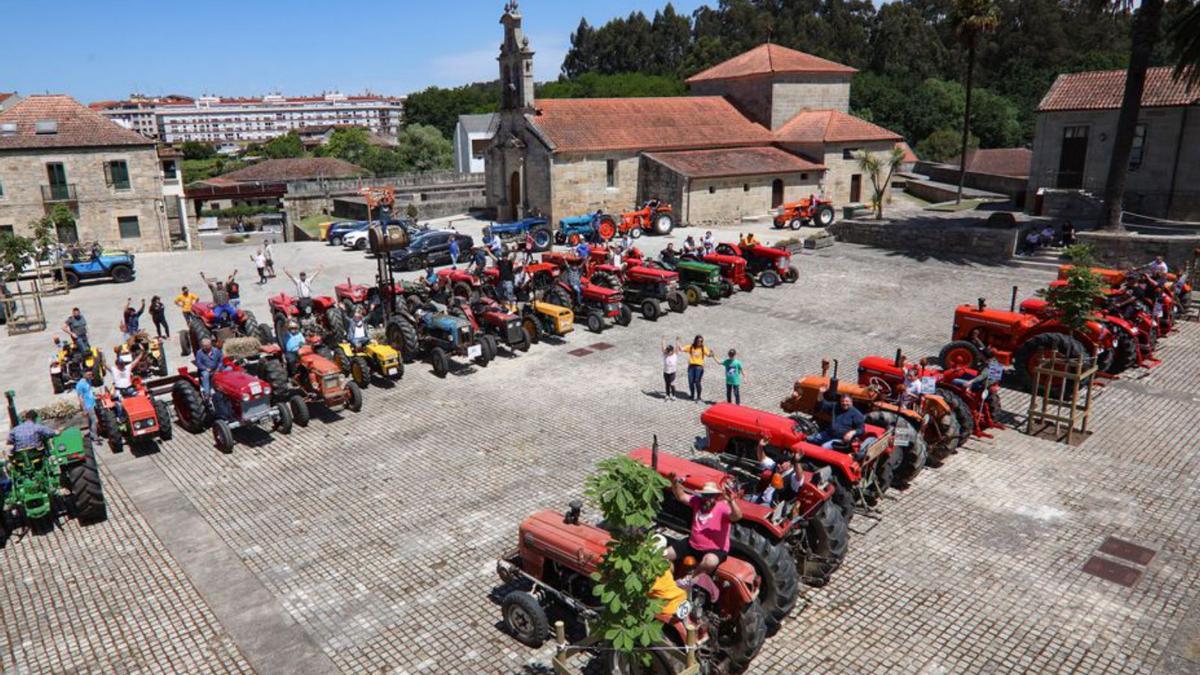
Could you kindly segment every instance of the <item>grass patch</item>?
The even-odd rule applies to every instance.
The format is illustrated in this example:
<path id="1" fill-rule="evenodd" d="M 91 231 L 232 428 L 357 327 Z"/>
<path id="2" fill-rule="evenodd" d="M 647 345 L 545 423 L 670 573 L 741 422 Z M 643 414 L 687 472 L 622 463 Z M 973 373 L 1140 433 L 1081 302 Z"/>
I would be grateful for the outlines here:
<path id="1" fill-rule="evenodd" d="M 320 236 L 321 225 L 327 223 L 333 222 L 336 220 L 326 215 L 316 214 L 302 218 L 299 222 L 299 227 L 313 238 L 317 240 Z"/>

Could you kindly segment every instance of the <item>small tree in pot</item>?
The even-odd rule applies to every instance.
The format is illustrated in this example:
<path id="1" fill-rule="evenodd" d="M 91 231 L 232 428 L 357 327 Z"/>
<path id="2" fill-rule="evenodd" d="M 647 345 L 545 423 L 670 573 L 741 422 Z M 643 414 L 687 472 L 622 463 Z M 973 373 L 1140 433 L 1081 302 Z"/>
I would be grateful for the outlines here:
<path id="1" fill-rule="evenodd" d="M 1083 245 L 1069 246 L 1064 255 L 1073 263 L 1066 275 L 1064 284 L 1039 290 L 1038 295 L 1046 300 L 1059 314 L 1063 322 L 1074 331 L 1083 331 L 1088 321 L 1094 320 L 1097 303 L 1104 294 L 1104 281 L 1091 269 L 1095 262 L 1094 254 L 1089 246 Z"/>

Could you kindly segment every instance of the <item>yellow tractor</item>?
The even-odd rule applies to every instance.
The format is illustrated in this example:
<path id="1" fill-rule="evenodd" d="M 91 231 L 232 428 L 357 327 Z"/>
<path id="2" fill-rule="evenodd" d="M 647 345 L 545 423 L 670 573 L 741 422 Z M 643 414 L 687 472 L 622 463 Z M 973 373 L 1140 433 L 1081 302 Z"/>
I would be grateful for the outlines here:
<path id="1" fill-rule="evenodd" d="M 389 345 L 372 339 L 360 349 L 356 349 L 348 342 L 339 343 L 334 351 L 334 363 L 361 388 L 369 386 L 372 373 L 389 380 L 400 380 L 404 372 L 403 360 L 400 352 Z"/>
<path id="2" fill-rule="evenodd" d="M 92 385 L 97 386 L 103 385 L 107 371 L 104 355 L 99 348 L 92 347 L 83 353 L 79 353 L 73 340 L 64 340 L 54 337 L 55 353 L 50 359 L 49 372 L 53 394 L 59 394 L 75 385 L 87 369 L 93 369 Z"/>
<path id="3" fill-rule="evenodd" d="M 535 345 L 543 337 L 551 336 L 562 337 L 574 330 L 574 314 L 572 309 L 538 300 L 533 300 L 522 307 L 520 313 L 522 320 L 522 327 L 530 343 Z"/>

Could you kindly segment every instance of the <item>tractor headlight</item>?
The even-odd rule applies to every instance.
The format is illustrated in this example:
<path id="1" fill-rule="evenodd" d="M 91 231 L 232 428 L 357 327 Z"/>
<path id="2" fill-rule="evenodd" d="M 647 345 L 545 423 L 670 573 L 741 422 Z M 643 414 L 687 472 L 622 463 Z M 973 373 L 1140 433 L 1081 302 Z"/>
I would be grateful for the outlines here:
<path id="1" fill-rule="evenodd" d="M 247 392 L 243 392 L 242 396 L 241 398 L 243 402 L 248 402 L 251 398 L 250 394 Z"/>

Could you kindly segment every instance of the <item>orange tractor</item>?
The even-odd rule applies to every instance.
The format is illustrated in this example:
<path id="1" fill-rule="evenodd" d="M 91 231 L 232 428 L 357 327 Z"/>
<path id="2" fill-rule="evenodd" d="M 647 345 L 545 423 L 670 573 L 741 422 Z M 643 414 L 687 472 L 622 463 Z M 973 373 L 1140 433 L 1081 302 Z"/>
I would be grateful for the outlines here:
<path id="1" fill-rule="evenodd" d="M 634 211 L 621 213 L 618 225 L 619 230 L 622 234 L 627 233 L 633 238 L 637 238 L 643 233 L 661 236 L 669 235 L 675 226 L 675 222 L 671 205 L 662 203 L 656 199 L 652 199 L 645 202 L 642 207 Z"/>
<path id="2" fill-rule="evenodd" d="M 804 226 L 810 226 L 814 224 L 821 227 L 827 227 L 833 223 L 835 213 L 831 200 L 812 196 L 793 202 L 785 203 L 774 212 L 773 227 L 777 229 L 789 228 L 793 230 L 798 230 Z"/>

